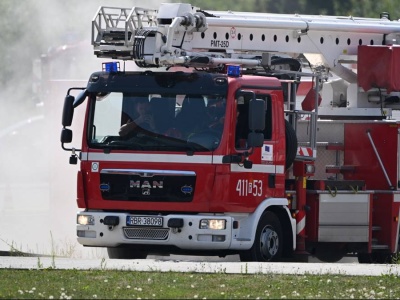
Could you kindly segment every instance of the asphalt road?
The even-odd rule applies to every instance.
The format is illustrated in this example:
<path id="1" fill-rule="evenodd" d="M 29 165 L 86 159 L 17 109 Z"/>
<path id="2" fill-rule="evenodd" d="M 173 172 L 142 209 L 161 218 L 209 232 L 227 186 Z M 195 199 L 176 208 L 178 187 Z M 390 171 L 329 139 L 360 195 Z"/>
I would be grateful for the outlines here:
<path id="1" fill-rule="evenodd" d="M 15 269 L 44 269 L 49 268 L 62 269 L 91 270 L 117 270 L 130 271 L 153 272 L 186 272 L 209 273 L 246 274 L 310 274 L 357 275 L 372 276 L 391 275 L 400 276 L 400 265 L 371 265 L 351 263 L 264 263 L 252 262 L 248 263 L 223 261 L 223 262 L 190 261 L 172 260 L 163 260 L 155 259 L 133 260 L 97 259 L 76 259 L 53 257 L 22 257 L 4 256 L 0 258 L 0 268 L 6 269 L 10 268 Z"/>

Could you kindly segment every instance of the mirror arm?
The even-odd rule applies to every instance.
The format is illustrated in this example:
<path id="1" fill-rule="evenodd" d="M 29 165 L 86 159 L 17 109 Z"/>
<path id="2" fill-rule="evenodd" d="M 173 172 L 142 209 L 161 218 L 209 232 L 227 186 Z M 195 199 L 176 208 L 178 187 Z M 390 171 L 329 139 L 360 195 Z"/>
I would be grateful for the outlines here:
<path id="1" fill-rule="evenodd" d="M 253 147 L 249 149 L 250 150 L 242 153 L 239 153 L 231 155 L 227 155 L 223 156 L 222 162 L 225 163 L 232 163 L 243 164 L 244 168 L 247 169 L 251 169 L 253 164 L 253 162 L 249 160 L 248 159 L 250 155 L 254 153 L 254 147 Z"/>
<path id="2" fill-rule="evenodd" d="M 62 149 L 66 151 L 70 151 L 72 152 L 70 157 L 69 159 L 69 163 L 72 164 L 77 164 L 78 158 L 80 159 L 80 154 L 79 157 L 76 153 L 76 151 L 81 151 L 81 149 L 69 148 L 64 147 L 64 143 L 62 143 Z"/>
<path id="3" fill-rule="evenodd" d="M 66 151 L 72 151 L 76 156 L 75 151 L 77 151 L 81 152 L 83 150 L 81 149 L 77 149 L 73 147 L 71 148 L 67 148 L 65 147 L 63 141 L 61 144 L 62 149 Z"/>
<path id="4" fill-rule="evenodd" d="M 247 158 L 254 153 L 254 147 L 250 147 L 249 150 L 250 151 L 245 151 L 243 154 L 244 157 Z"/>

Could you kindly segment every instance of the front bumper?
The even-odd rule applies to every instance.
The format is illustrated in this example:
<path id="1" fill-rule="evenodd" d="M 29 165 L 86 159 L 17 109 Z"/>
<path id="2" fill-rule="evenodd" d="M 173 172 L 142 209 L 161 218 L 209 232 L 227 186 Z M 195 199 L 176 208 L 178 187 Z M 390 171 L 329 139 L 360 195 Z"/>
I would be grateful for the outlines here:
<path id="1" fill-rule="evenodd" d="M 231 248 L 233 233 L 233 220 L 232 216 L 207 214 L 199 215 L 178 215 L 174 214 L 162 216 L 163 220 L 163 225 L 159 227 L 146 225 L 147 226 L 133 226 L 127 225 L 127 217 L 138 216 L 145 216 L 125 213 L 95 212 L 78 212 L 78 218 L 83 215 L 90 216 L 91 224 L 85 225 L 77 224 L 77 230 L 78 242 L 84 246 L 103 247 L 116 247 L 120 245 L 159 245 L 174 246 L 181 249 L 194 250 L 225 250 Z M 225 220 L 225 229 L 200 229 L 200 221 L 205 219 Z M 118 219 L 118 225 L 109 225 L 105 218 L 114 220 Z M 154 217 L 147 214 L 145 217 Z"/>

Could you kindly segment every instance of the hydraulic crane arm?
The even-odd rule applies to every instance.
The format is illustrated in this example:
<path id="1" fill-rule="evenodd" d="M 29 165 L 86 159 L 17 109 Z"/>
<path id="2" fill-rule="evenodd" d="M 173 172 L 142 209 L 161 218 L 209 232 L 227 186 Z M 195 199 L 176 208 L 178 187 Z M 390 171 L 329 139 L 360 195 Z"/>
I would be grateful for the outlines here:
<path id="1" fill-rule="evenodd" d="M 92 23 L 92 41 L 96 55 L 100 57 L 108 57 L 116 59 L 133 60 L 141 67 L 165 67 L 177 65 L 200 67 L 213 67 L 223 64 L 240 64 L 246 67 L 268 66 L 271 56 L 284 54 L 295 57 L 302 53 L 314 67 L 322 66 L 351 83 L 356 82 L 356 75 L 341 63 L 356 62 L 357 47 L 361 45 L 397 44 L 400 40 L 400 22 L 390 20 L 386 14 L 379 18 L 362 18 L 327 16 L 297 15 L 259 13 L 203 11 L 188 4 L 171 3 L 161 5 L 159 11 L 139 8 L 128 9 L 122 8 L 100 8 Z"/>

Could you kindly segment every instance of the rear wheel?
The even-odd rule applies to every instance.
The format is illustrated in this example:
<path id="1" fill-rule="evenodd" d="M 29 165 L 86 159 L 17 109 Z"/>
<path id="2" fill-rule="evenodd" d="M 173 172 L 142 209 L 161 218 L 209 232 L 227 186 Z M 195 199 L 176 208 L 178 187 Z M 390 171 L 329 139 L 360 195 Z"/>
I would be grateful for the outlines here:
<path id="1" fill-rule="evenodd" d="M 394 259 L 396 256 L 396 254 L 374 252 L 372 253 L 359 253 L 357 254 L 358 262 L 361 264 L 379 264 L 392 263 Z"/>
<path id="2" fill-rule="evenodd" d="M 146 252 L 138 251 L 132 248 L 123 247 L 119 248 L 114 248 L 108 247 L 107 249 L 108 255 L 110 259 L 146 259 L 147 255 L 147 253 Z"/>
<path id="3" fill-rule="evenodd" d="M 324 262 L 332 263 L 340 260 L 345 256 L 346 252 L 345 244 L 339 244 L 325 243 L 327 244 L 322 243 L 317 246 L 315 250 L 315 257 Z"/>
<path id="4" fill-rule="evenodd" d="M 262 216 L 257 227 L 255 239 L 253 246 L 248 250 L 244 251 L 240 253 L 240 257 L 241 261 L 255 261 L 266 262 L 279 261 L 282 255 L 283 243 L 282 227 L 277 216 L 272 212 L 266 211 Z"/>

